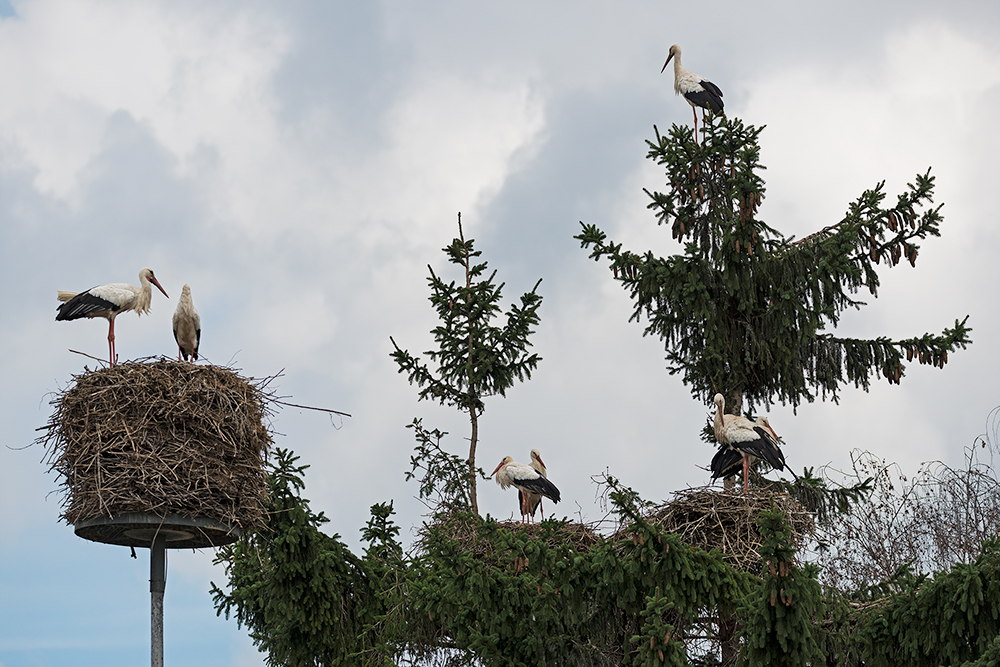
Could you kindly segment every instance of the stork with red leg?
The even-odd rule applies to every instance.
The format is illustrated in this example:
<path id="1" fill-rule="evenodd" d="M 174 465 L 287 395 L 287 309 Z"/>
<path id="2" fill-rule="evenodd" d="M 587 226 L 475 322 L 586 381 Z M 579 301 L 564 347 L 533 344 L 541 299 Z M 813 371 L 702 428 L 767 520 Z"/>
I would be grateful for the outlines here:
<path id="1" fill-rule="evenodd" d="M 721 394 L 716 394 L 714 399 L 717 409 L 714 421 L 714 430 L 716 439 L 722 446 L 713 459 L 711 466 L 713 480 L 733 474 L 734 467 L 742 458 L 744 491 L 748 489 L 749 464 L 751 458 L 761 458 L 776 470 L 785 470 L 786 466 L 783 454 L 778 446 L 779 438 L 765 417 L 758 417 L 756 422 L 738 415 L 724 414 L 725 400 Z M 795 477 L 795 473 L 788 468 L 789 472 Z"/>
<path id="2" fill-rule="evenodd" d="M 540 494 L 531 492 L 527 494 L 519 490 L 518 495 L 518 499 L 519 507 L 527 509 L 529 521 L 533 521 L 536 511 L 541 511 L 541 517 L 544 521 L 544 511 L 541 506 L 542 498 Z M 530 452 L 530 466 L 547 479 L 547 469 L 541 457 L 538 449 L 532 449 Z"/>
<path id="3" fill-rule="evenodd" d="M 172 319 L 173 334 L 179 350 L 178 361 L 186 360 L 190 357 L 192 362 L 197 361 L 201 330 L 200 317 L 196 309 L 194 308 L 189 285 L 184 284 L 179 302 Z"/>
<path id="4" fill-rule="evenodd" d="M 503 490 L 514 486 L 521 494 L 521 521 L 525 522 L 528 512 L 527 499 L 530 494 L 536 494 L 551 499 L 554 503 L 558 503 L 560 499 L 560 492 L 550 481 L 531 466 L 514 461 L 511 456 L 505 456 L 490 476 L 496 475 L 496 482 Z"/>
<path id="5" fill-rule="evenodd" d="M 706 111 L 723 114 L 724 104 L 722 99 L 723 93 L 719 87 L 707 79 L 684 68 L 681 64 L 681 49 L 679 45 L 675 44 L 670 47 L 668 57 L 660 73 L 662 73 L 673 58 L 674 64 L 674 85 L 675 93 L 683 95 L 691 106 L 694 116 L 694 135 L 696 144 L 698 140 L 697 107 L 703 108 L 703 121 Z"/>
<path id="6" fill-rule="evenodd" d="M 743 456 L 741 452 L 726 445 L 722 445 L 711 462 L 712 478 L 716 479 L 734 476 L 742 466 Z M 781 440 L 770 426 L 767 417 L 758 416 L 754 422 L 757 426 L 769 429 L 776 440 Z M 752 467 L 757 457 L 752 454 L 747 456 L 748 467 Z"/>
<path id="7" fill-rule="evenodd" d="M 124 283 L 114 283 L 97 286 L 80 293 L 58 290 L 57 299 L 63 303 L 58 308 L 57 321 L 99 317 L 106 318 L 109 322 L 109 334 L 108 334 L 110 365 L 114 365 L 116 360 L 114 325 L 115 318 L 122 312 L 135 311 L 139 315 L 149 312 L 151 300 L 151 285 L 155 285 L 168 299 L 169 297 L 156 278 L 152 269 L 144 268 L 139 272 L 140 287 Z"/>

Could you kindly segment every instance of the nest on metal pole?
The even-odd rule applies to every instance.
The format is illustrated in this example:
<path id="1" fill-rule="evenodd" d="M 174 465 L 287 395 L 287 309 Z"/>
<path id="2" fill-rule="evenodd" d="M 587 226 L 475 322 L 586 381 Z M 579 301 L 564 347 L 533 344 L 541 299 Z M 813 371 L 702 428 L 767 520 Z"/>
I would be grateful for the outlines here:
<path id="1" fill-rule="evenodd" d="M 272 413 L 266 386 L 271 379 L 247 380 L 230 368 L 150 358 L 75 375 L 68 388 L 58 393 L 51 402 L 55 409 L 38 441 L 46 450 L 44 462 L 61 477 L 62 502 L 60 518 L 73 525 L 90 520 L 135 514 L 206 519 L 246 531 L 263 528 L 268 495 L 264 467 L 272 441 L 267 422 Z"/>

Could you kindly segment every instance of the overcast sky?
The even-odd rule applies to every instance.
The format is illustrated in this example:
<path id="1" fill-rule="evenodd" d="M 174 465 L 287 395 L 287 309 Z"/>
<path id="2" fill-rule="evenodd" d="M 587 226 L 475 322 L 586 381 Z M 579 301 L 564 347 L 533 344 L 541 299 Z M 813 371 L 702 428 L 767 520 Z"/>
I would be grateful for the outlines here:
<path id="1" fill-rule="evenodd" d="M 944 202 L 942 237 L 923 242 L 916 270 L 905 263 L 883 273 L 879 298 L 842 318 L 839 335 L 904 337 L 939 331 L 969 314 L 974 344 L 940 369 L 910 365 L 900 387 L 876 383 L 869 393 L 846 387 L 841 402 L 775 408 L 770 415 L 791 466 L 847 466 L 852 448 L 865 448 L 914 472 L 921 461 L 959 462 L 999 401 L 996 188 L 1000 147 L 1000 6 L 995 2 L 461 2 L 178 1 L 0 0 L 0 291 L 7 302 L 0 328 L 0 666 L 143 664 L 149 653 L 148 552 L 85 542 L 58 520 L 60 498 L 38 447 L 28 447 L 50 415 L 50 397 L 93 362 L 68 350 L 106 357 L 106 321 L 54 322 L 57 289 L 82 290 L 104 282 L 137 282 L 139 268 L 152 266 L 171 299 L 154 292 L 150 316 L 118 318 L 117 349 L 121 360 L 176 353 L 169 322 L 185 282 L 202 317 L 204 358 L 257 378 L 284 371 L 277 388 L 292 401 L 350 412 L 349 420 L 286 408 L 275 417 L 276 445 L 295 450 L 311 467 L 305 493 L 355 551 L 371 504 L 393 499 L 407 543 L 422 516 L 415 483 L 403 481 L 413 443 L 406 425 L 415 417 L 451 433 L 444 445 L 463 453 L 469 428 L 456 413 L 421 402 L 391 361 L 389 336 L 416 354 L 430 348 L 435 317 L 427 300 L 427 266 L 456 279 L 441 250 L 457 234 L 456 215 L 505 285 L 508 304 L 541 278 L 542 304 L 534 348 L 543 358 L 532 380 L 489 402 L 480 424 L 479 461 L 489 472 L 506 453 L 523 462 L 538 447 L 563 498 L 558 514 L 589 521 L 601 518 L 591 477 L 607 469 L 652 501 L 710 480 L 704 469 L 715 451 L 697 439 L 709 409 L 665 370 L 663 346 L 631 322 L 628 296 L 573 238 L 584 220 L 636 251 L 667 255 L 681 250 L 646 208 L 643 187 L 664 189 L 662 172 L 644 158 L 654 128 L 691 122 L 691 110 L 660 69 L 672 42 L 684 46 L 683 64 L 723 88 L 727 113 L 766 128 L 761 137 L 767 195 L 759 216 L 786 235 L 802 236 L 841 220 L 849 202 L 884 179 L 890 199 L 929 166 L 937 179 L 936 202 Z M 165 616 L 168 665 L 260 665 L 261 657 L 235 622 L 216 618 L 208 590 L 223 579 L 209 552 L 170 552 Z M 516 509 L 515 493 L 481 483 L 480 509 L 505 519 Z"/>

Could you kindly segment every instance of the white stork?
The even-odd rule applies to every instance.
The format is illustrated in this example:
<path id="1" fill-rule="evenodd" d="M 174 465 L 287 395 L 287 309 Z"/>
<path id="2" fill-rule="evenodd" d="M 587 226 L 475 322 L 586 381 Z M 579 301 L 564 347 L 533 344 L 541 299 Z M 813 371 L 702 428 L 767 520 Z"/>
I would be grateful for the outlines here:
<path id="1" fill-rule="evenodd" d="M 174 337 L 179 349 L 178 360 L 187 360 L 189 356 L 193 362 L 198 359 L 198 351 L 201 331 L 199 315 L 193 304 L 189 285 L 184 284 L 178 305 L 172 317 L 172 325 Z"/>
<path id="2" fill-rule="evenodd" d="M 722 446 L 713 459 L 711 467 L 713 479 L 726 476 L 736 462 L 736 455 L 742 458 L 744 490 L 748 490 L 748 479 L 750 458 L 755 457 L 763 459 L 776 470 L 784 470 L 786 466 L 784 457 L 778 446 L 779 439 L 765 417 L 758 417 L 757 422 L 753 422 L 743 416 L 724 414 L 725 401 L 722 394 L 716 394 L 714 399 L 717 409 L 714 421 L 714 428 L 716 439 Z M 789 472 L 795 476 L 789 467 Z"/>
<path id="3" fill-rule="evenodd" d="M 723 478 L 735 475 L 742 463 L 743 456 L 741 452 L 726 445 L 722 445 L 712 460 L 711 467 L 713 479 Z M 768 428 L 774 436 L 776 440 L 780 440 L 776 434 L 770 426 L 768 418 L 764 416 L 758 416 L 754 422 L 757 426 Z M 749 467 L 758 459 L 752 453 L 747 456 Z M 724 415 L 724 418 L 731 417 L 731 415 Z"/>
<path id="4" fill-rule="evenodd" d="M 117 315 L 126 311 L 136 311 L 139 316 L 149 312 L 151 299 L 151 284 L 155 285 L 168 299 L 169 297 L 155 277 L 153 270 L 144 267 L 139 273 L 141 288 L 125 283 L 116 283 L 101 285 L 79 293 L 61 290 L 57 291 L 57 299 L 64 303 L 57 307 L 56 321 L 99 317 L 103 317 L 109 320 L 109 343 L 110 365 L 114 365 L 116 356 L 115 351 L 114 321 Z"/>
<path id="5" fill-rule="evenodd" d="M 505 456 L 490 476 L 496 475 L 496 482 L 503 490 L 513 486 L 523 494 L 522 498 L 527 499 L 529 494 L 534 493 L 551 499 L 554 503 L 558 503 L 560 499 L 560 492 L 550 481 L 531 466 L 513 461 L 512 457 Z M 521 505 L 521 518 L 524 523 L 527 515 L 527 508 L 526 503 Z"/>
<path id="6" fill-rule="evenodd" d="M 544 518 L 544 511 L 541 507 L 541 495 L 533 492 L 526 494 L 519 490 L 518 497 L 519 507 L 523 508 L 527 508 L 529 517 L 532 521 L 535 514 L 536 510 L 541 510 L 542 521 Z M 547 479 L 547 469 L 537 449 L 530 450 L 530 466 L 536 471 Z"/>
<path id="7" fill-rule="evenodd" d="M 706 110 L 716 113 L 722 113 L 724 107 L 723 94 L 717 85 L 698 75 L 684 68 L 681 64 L 681 49 L 679 45 L 675 44 L 670 47 L 668 57 L 661 71 L 663 73 L 670 61 L 674 58 L 674 85 L 675 93 L 683 95 L 691 106 L 694 117 L 694 136 L 697 143 L 697 116 L 696 107 L 701 107 Z"/>

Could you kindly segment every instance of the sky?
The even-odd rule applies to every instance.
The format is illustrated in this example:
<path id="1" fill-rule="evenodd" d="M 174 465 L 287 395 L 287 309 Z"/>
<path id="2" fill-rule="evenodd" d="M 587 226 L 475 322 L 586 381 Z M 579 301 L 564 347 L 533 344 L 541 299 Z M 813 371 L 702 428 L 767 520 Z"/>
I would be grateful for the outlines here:
<path id="1" fill-rule="evenodd" d="M 665 369 L 663 344 L 631 322 L 628 296 L 573 238 L 582 222 L 595 224 L 628 249 L 665 256 L 681 250 L 646 208 L 644 188 L 664 190 L 663 173 L 644 157 L 653 128 L 692 123 L 691 110 L 660 71 L 671 43 L 683 45 L 683 64 L 723 88 L 727 113 L 760 127 L 766 190 L 759 217 L 786 235 L 801 237 L 842 219 L 849 202 L 884 179 L 889 200 L 930 167 L 944 218 L 941 238 L 924 241 L 915 270 L 905 262 L 883 273 L 879 297 L 842 318 L 837 335 L 906 337 L 940 331 L 969 314 L 973 344 L 941 369 L 910 365 L 900 386 L 845 387 L 839 402 L 776 407 L 768 414 L 792 467 L 848 468 L 852 450 L 867 450 L 912 472 L 925 460 L 959 464 L 1000 400 L 996 195 L 1000 142 L 1000 5 L 994 2 L 585 2 L 425 2 L 0 0 L 0 292 L 7 302 L 0 323 L 0 667 L 143 663 L 149 654 L 148 552 L 86 542 L 59 520 L 61 495 L 35 438 L 51 414 L 53 395 L 96 362 L 69 350 L 107 356 L 105 320 L 54 322 L 57 289 L 81 290 L 107 282 L 137 282 L 139 269 L 151 266 L 170 297 L 154 292 L 149 316 L 122 315 L 116 325 L 119 359 L 176 354 L 169 322 L 184 283 L 201 315 L 203 362 L 232 366 L 249 378 L 282 374 L 275 387 L 292 402 L 348 412 L 350 419 L 285 407 L 272 420 L 276 446 L 293 449 L 308 465 L 305 495 L 356 552 L 371 504 L 392 500 L 407 545 L 423 519 L 416 481 L 406 482 L 414 417 L 450 433 L 443 445 L 463 453 L 469 428 L 458 413 L 422 401 L 392 363 L 390 336 L 415 354 L 431 348 L 435 316 L 427 299 L 428 264 L 448 279 L 459 278 L 440 251 L 457 235 L 456 216 L 505 286 L 505 306 L 540 280 L 543 301 L 533 349 L 543 358 L 530 380 L 489 401 L 480 422 L 479 463 L 489 471 L 507 453 L 522 461 L 538 447 L 562 496 L 557 515 L 590 522 L 604 517 L 592 477 L 608 471 L 656 503 L 684 488 L 706 484 L 713 449 L 697 437 L 710 409 Z M 169 551 L 165 609 L 166 664 L 247 666 L 264 664 L 244 629 L 215 614 L 208 588 L 225 580 L 210 551 Z M 481 481 L 480 510 L 503 519 L 516 511 L 515 493 Z"/>

